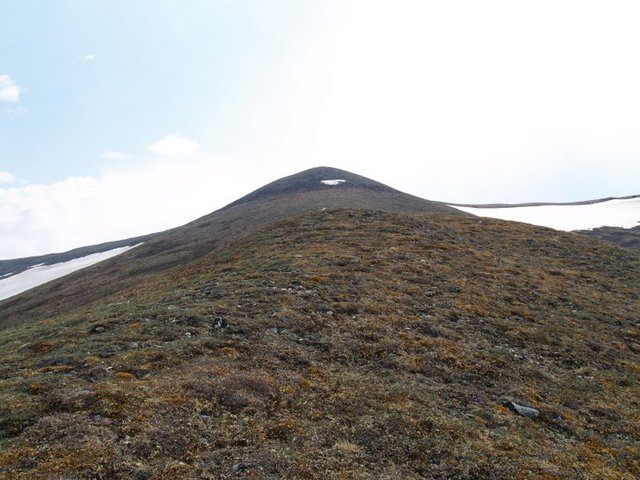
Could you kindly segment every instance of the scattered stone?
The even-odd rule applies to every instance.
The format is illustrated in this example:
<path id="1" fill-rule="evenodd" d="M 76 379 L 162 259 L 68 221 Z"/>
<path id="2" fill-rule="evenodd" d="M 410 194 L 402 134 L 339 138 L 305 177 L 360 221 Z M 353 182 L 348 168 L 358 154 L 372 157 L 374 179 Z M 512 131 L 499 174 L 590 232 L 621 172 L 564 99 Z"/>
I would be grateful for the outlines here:
<path id="1" fill-rule="evenodd" d="M 106 367 L 101 365 L 97 365 L 92 367 L 87 368 L 85 367 L 80 374 L 80 377 L 89 381 L 94 382 L 100 379 L 107 378 L 110 374 L 110 370 Z"/>
<path id="2" fill-rule="evenodd" d="M 235 473 L 242 473 L 246 471 L 249 467 L 245 464 L 241 462 L 242 463 L 234 464 L 232 467 L 232 471 Z"/>
<path id="3" fill-rule="evenodd" d="M 222 329 L 227 328 L 228 324 L 227 320 L 224 317 L 220 316 L 216 316 L 214 319 L 213 324 L 214 328 L 218 329 Z"/>
<path id="4" fill-rule="evenodd" d="M 89 332 L 90 333 L 101 333 L 105 331 L 106 329 L 104 326 L 100 325 L 96 325 L 92 327 L 90 327 Z"/>
<path id="5" fill-rule="evenodd" d="M 521 416 L 529 418 L 537 418 L 540 416 L 540 412 L 536 409 L 518 404 L 514 402 L 505 402 L 505 406 L 515 413 Z"/>
<path id="6" fill-rule="evenodd" d="M 37 363 L 36 366 L 38 368 L 48 367 L 65 366 L 72 366 L 76 367 L 80 364 L 71 357 L 65 356 L 60 357 L 48 358 Z"/>
<path id="7" fill-rule="evenodd" d="M 139 343 L 134 341 L 128 344 L 128 348 L 131 349 L 135 349 L 139 348 Z"/>

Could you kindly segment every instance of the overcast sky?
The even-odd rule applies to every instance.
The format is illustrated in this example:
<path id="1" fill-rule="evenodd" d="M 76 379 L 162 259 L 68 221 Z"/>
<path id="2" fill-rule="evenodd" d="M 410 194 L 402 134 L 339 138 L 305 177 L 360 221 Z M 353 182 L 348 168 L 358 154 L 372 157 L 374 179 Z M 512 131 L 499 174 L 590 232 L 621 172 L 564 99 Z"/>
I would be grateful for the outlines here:
<path id="1" fill-rule="evenodd" d="M 346 169 L 427 199 L 464 203 L 566 201 L 640 194 L 640 4 L 636 1 L 565 1 L 289 0 L 144 0 L 76 1 L 0 0 L 0 259 L 46 253 L 160 230 L 182 224 L 219 208 L 271 180 L 322 164 Z"/>

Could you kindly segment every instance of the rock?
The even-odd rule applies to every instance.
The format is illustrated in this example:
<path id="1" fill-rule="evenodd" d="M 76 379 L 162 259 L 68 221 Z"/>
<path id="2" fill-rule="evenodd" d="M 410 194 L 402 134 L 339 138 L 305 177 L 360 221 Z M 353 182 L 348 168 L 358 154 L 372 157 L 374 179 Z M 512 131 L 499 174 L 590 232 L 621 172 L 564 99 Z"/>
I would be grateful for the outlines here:
<path id="1" fill-rule="evenodd" d="M 80 364 L 72 358 L 67 356 L 62 356 L 60 357 L 48 358 L 37 363 L 36 366 L 37 368 L 52 367 L 63 366 L 67 366 L 65 365 L 76 367 Z"/>
<path id="2" fill-rule="evenodd" d="M 104 326 L 100 325 L 95 325 L 89 329 L 89 333 L 101 333 L 105 331 L 106 329 Z"/>
<path id="3" fill-rule="evenodd" d="M 228 322 L 227 321 L 224 317 L 220 316 L 216 316 L 213 321 L 213 324 L 214 328 L 219 329 L 223 329 L 227 327 L 228 326 Z"/>
<path id="4" fill-rule="evenodd" d="M 540 412 L 536 409 L 518 404 L 514 402 L 505 402 L 505 406 L 515 413 L 521 416 L 529 418 L 537 418 L 540 416 Z"/>
<path id="5" fill-rule="evenodd" d="M 236 473 L 242 473 L 246 471 L 249 467 L 245 464 L 241 462 L 242 463 L 234 464 L 232 467 L 232 471 Z"/>
<path id="6" fill-rule="evenodd" d="M 128 348 L 131 349 L 135 349 L 139 348 L 139 343 L 134 341 L 128 344 Z"/>

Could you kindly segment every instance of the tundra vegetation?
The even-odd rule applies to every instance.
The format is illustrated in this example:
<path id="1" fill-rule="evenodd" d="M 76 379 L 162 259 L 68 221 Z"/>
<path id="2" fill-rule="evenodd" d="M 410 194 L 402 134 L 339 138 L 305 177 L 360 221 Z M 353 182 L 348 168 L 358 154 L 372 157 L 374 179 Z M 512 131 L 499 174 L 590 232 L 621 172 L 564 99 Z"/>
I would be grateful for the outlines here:
<path id="1" fill-rule="evenodd" d="M 77 309 L 0 331 L 0 477 L 4 479 L 218 479 L 223 478 L 298 479 L 590 479 L 633 480 L 640 477 L 640 254 L 577 235 L 522 224 L 450 214 L 405 214 L 343 209 L 311 212 L 267 227 L 225 245 L 205 257 Z M 536 410 L 540 415 L 519 415 L 510 402 Z"/>

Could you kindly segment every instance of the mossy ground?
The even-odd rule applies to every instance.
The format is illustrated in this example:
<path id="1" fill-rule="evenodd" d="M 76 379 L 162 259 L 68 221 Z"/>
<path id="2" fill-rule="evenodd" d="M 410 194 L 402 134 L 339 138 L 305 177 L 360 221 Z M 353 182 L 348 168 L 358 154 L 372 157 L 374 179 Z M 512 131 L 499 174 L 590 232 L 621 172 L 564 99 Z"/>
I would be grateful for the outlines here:
<path id="1" fill-rule="evenodd" d="M 2 479 L 85 478 L 89 479 L 346 478 L 634 479 L 640 477 L 640 254 L 573 235 L 514 223 L 449 215 L 404 215 L 344 210 L 311 213 L 255 233 L 203 259 L 83 310 L 3 331 L 0 336 L 0 473 Z M 510 400 L 540 409 L 539 419 L 520 418 L 503 405 Z M 227 328 L 215 328 L 215 317 L 227 319 Z"/>

